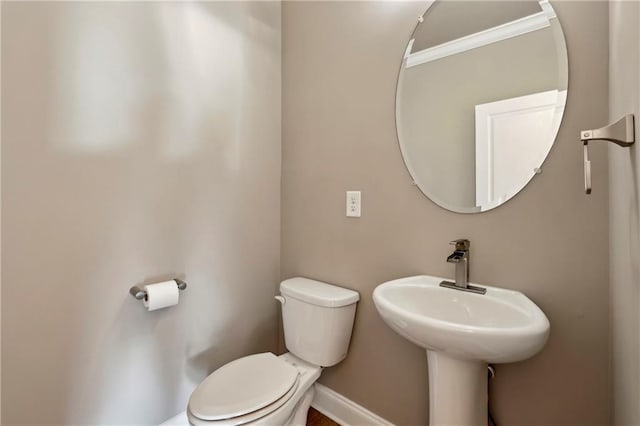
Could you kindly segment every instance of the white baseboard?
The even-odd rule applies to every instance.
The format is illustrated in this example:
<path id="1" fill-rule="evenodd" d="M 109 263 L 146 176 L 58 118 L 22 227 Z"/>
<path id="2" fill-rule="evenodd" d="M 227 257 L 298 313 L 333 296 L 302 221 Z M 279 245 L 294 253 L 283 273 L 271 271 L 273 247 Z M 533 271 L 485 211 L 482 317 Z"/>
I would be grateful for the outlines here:
<path id="1" fill-rule="evenodd" d="M 316 382 L 315 387 L 315 394 L 311 405 L 318 411 L 343 426 L 394 426 L 393 424 L 329 388 Z"/>

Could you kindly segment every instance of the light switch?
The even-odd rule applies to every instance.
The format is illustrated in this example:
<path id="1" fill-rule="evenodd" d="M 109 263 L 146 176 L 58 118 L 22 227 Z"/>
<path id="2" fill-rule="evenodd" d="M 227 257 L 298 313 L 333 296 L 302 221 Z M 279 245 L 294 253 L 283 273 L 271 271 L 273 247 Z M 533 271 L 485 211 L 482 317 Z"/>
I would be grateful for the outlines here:
<path id="1" fill-rule="evenodd" d="M 346 191 L 346 217 L 361 217 L 361 191 Z"/>

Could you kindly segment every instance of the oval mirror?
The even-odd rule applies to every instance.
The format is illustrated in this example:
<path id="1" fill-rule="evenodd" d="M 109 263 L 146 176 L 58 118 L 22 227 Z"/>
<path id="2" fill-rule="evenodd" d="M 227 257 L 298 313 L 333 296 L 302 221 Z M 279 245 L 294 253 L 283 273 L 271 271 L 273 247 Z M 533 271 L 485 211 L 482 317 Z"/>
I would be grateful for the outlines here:
<path id="1" fill-rule="evenodd" d="M 486 211 L 501 205 L 519 192 L 538 173 L 553 144 L 560 125 L 566 102 L 568 73 L 566 47 L 561 27 L 551 5 L 544 1 L 434 1 L 420 20 L 405 51 L 397 87 L 396 102 L 396 122 L 400 146 L 405 163 L 415 183 L 425 195 L 442 207 L 456 212 L 469 213 Z"/>

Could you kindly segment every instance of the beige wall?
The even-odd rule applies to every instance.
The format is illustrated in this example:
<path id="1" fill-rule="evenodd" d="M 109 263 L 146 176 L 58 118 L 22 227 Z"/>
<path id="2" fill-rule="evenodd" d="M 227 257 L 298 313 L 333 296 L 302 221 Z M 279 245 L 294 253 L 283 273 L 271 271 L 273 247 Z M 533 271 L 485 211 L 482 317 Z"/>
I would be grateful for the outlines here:
<path id="1" fill-rule="evenodd" d="M 377 315 L 370 296 L 376 285 L 389 279 L 418 274 L 449 276 L 454 272 L 444 259 L 450 252 L 449 239 L 467 236 L 472 242 L 471 281 L 522 290 L 545 311 L 551 322 L 551 337 L 543 352 L 529 361 L 499 366 L 497 378 L 492 382 L 491 405 L 498 425 L 600 425 L 609 424 L 608 389 L 608 229 L 606 147 L 593 146 L 594 194 L 584 196 L 579 130 L 607 121 L 608 5 L 604 2 L 554 2 L 567 39 L 570 72 L 568 105 L 562 127 L 542 173 L 508 204 L 483 214 L 464 215 L 447 212 L 426 199 L 412 184 L 398 149 L 394 123 L 395 84 L 404 48 L 425 3 L 387 2 L 287 2 L 283 4 L 283 171 L 282 194 L 282 278 L 303 275 L 350 287 L 361 292 L 352 344 L 346 361 L 323 372 L 321 382 L 399 425 L 425 424 L 427 419 L 426 357 L 423 351 L 390 330 Z M 359 220 L 344 217 L 345 190 L 363 190 L 363 216 Z"/>
<path id="2" fill-rule="evenodd" d="M 276 348 L 277 305 L 272 300 L 279 280 L 280 196 L 280 18 L 280 3 L 146 3 L 118 2 L 12 3 L 2 3 L 2 403 L 4 425 L 25 424 L 156 424 L 185 409 L 190 392 L 210 371 L 236 356 Z M 149 313 L 127 293 L 130 286 L 173 277 L 183 276 L 189 284 L 178 306 Z"/>
<path id="3" fill-rule="evenodd" d="M 614 425 L 636 425 L 640 424 L 640 341 L 640 262 L 638 255 L 640 248 L 640 179 L 638 167 L 640 160 L 640 152 L 637 145 L 631 148 L 621 148 L 610 144 L 609 150 L 610 192 L 610 278 L 611 290 L 613 415 Z M 636 142 L 640 135 L 640 2 L 611 1 L 610 6 L 610 120 L 616 120 L 628 113 L 636 114 Z"/>

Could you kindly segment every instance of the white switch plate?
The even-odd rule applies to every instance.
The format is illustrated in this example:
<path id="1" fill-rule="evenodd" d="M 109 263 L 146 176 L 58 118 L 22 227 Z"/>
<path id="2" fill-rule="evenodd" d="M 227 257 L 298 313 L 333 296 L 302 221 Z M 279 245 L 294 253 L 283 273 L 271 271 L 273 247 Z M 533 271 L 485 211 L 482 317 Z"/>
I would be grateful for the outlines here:
<path id="1" fill-rule="evenodd" d="M 346 217 L 361 217 L 361 191 L 346 191 Z"/>

